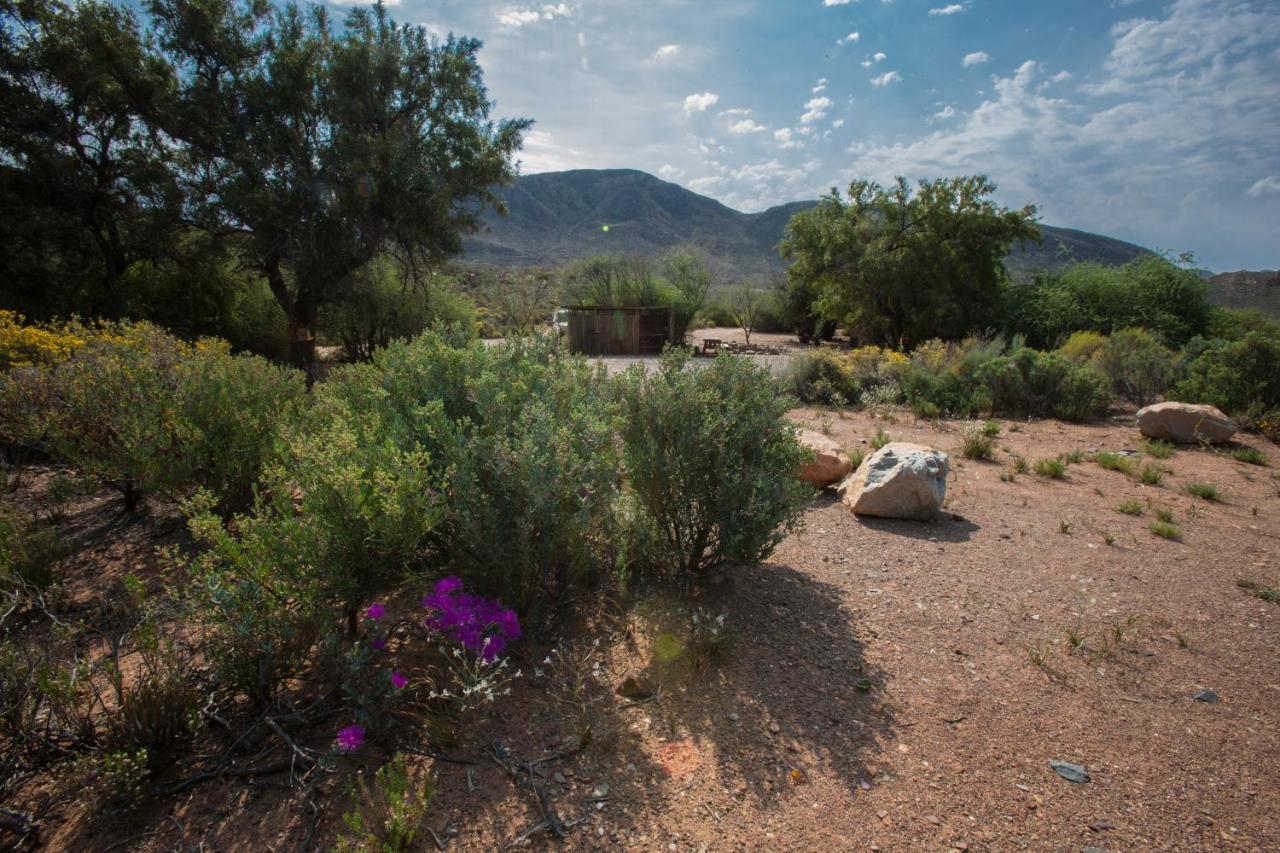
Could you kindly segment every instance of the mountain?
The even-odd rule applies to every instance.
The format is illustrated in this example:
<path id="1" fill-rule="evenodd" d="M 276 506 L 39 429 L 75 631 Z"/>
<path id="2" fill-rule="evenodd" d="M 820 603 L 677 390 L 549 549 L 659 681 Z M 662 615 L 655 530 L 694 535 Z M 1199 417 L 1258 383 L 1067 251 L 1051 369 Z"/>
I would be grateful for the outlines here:
<path id="1" fill-rule="evenodd" d="M 620 169 L 553 172 L 522 176 L 499 193 L 508 207 L 508 216 L 486 214 L 486 229 L 464 242 L 464 259 L 473 263 L 503 266 L 553 266 L 603 253 L 659 255 L 681 244 L 695 244 L 720 260 L 730 274 L 740 276 L 776 273 L 786 266 L 775 250 L 791 215 L 814 206 L 817 201 L 799 201 L 748 214 L 641 171 Z M 1073 261 L 1094 261 L 1112 266 L 1125 263 L 1148 250 L 1126 242 L 1078 230 L 1042 225 L 1043 242 L 1016 246 L 1006 262 L 1015 277 L 1025 277 L 1037 269 L 1054 269 Z"/>
<path id="2" fill-rule="evenodd" d="M 1215 305 L 1231 308 L 1256 308 L 1273 319 L 1280 321 L 1280 270 L 1246 271 L 1220 273 L 1209 278 L 1209 300 Z"/>

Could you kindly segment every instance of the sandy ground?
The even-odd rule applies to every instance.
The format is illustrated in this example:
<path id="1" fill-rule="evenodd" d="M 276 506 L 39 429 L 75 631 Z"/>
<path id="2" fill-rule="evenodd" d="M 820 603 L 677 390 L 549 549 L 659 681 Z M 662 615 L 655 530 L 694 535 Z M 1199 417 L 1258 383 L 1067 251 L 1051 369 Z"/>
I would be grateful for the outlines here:
<path id="1" fill-rule="evenodd" d="M 1280 483 L 1276 467 L 1250 466 L 1209 450 L 1179 450 L 1161 486 L 1144 486 L 1088 461 L 1071 465 L 1063 481 L 1009 474 L 1014 453 L 1032 461 L 1066 452 L 1141 448 L 1130 415 L 1090 425 L 1003 422 L 995 462 L 954 459 L 945 514 L 932 523 L 859 520 L 831 496 L 819 497 L 806 515 L 807 529 L 785 540 L 765 565 L 730 571 L 697 602 L 710 614 L 725 613 L 732 645 L 710 662 L 670 650 L 670 604 L 647 600 L 631 611 L 576 612 L 528 626 L 532 639 L 518 650 L 526 674 L 508 699 L 436 741 L 437 757 L 410 755 L 416 774 L 433 776 L 438 790 L 426 820 L 437 833 L 457 829 L 448 850 L 501 850 L 544 819 L 526 780 L 532 778 L 561 819 L 578 822 L 560 842 L 536 832 L 524 846 L 534 849 L 727 851 L 750 850 L 1280 850 L 1280 608 L 1236 586 L 1240 578 L 1280 587 Z M 374 744 L 296 790 L 283 788 L 284 776 L 208 783 L 132 816 L 87 817 L 72 792 L 50 783 L 25 786 L 15 805 L 42 815 L 47 850 L 328 850 L 341 827 L 348 771 L 383 761 L 389 744 Z M 555 639 L 568 633 L 600 640 L 601 679 L 590 684 L 586 715 L 594 736 L 585 749 L 538 763 L 516 781 L 491 758 L 495 747 L 513 763 L 558 755 L 578 729 L 572 707 L 552 700 L 546 677 L 530 677 Z M 858 449 L 882 427 L 891 437 L 957 451 L 961 423 L 918 424 L 909 416 L 799 410 L 793 418 Z M 160 533 L 141 523 L 85 559 L 103 577 L 131 562 L 146 563 Z M 1160 508 L 1172 510 L 1185 535 L 1181 543 L 1155 537 L 1147 528 Z M 612 691 L 630 673 L 662 689 L 638 704 Z M 1208 504 L 1181 491 L 1193 480 L 1217 484 L 1226 501 Z M 1054 759 L 1084 765 L 1091 781 L 1073 784 L 1051 770 Z M 299 738 L 319 750 L 332 738 L 331 725 Z M 1142 518 L 1115 511 L 1129 499 L 1144 505 Z M 1280 467 L 1278 449 L 1244 437 Z M 1216 705 L 1191 698 L 1204 688 L 1216 691 Z M 390 608 L 411 615 L 413 593 Z M 70 600 L 93 594 L 83 578 Z M 426 834 L 413 849 L 437 849 Z M 197 761 L 168 771 L 176 779 Z M 205 754 L 220 748 L 213 731 Z"/>

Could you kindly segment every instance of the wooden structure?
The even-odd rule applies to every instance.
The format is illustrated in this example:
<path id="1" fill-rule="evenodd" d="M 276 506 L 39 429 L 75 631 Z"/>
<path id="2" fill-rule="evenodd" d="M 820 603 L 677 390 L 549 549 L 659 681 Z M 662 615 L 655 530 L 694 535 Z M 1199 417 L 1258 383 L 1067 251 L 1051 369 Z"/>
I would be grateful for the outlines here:
<path id="1" fill-rule="evenodd" d="M 568 339 L 571 352 L 591 356 L 618 355 L 659 355 L 667 343 L 674 343 L 675 329 L 674 315 L 671 307 L 570 306 L 568 310 Z"/>

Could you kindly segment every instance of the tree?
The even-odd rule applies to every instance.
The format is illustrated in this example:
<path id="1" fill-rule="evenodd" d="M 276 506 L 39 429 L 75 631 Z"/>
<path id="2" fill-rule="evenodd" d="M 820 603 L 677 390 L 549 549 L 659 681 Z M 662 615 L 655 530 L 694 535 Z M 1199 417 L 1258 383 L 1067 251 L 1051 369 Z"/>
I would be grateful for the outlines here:
<path id="1" fill-rule="evenodd" d="M 67 4 L 46 0 L 0 0 L 0 235 L 0 290 L 6 304 L 41 318 L 80 312 L 117 319 L 126 314 L 128 277 L 134 266 L 174 252 L 181 196 L 168 164 L 169 151 L 138 114 L 137 103 L 151 100 L 165 81 L 163 65 L 147 53 L 136 21 L 129 11 L 97 1 Z"/>
<path id="2" fill-rule="evenodd" d="M 735 322 L 743 331 L 746 344 L 750 346 L 750 337 L 764 315 L 768 296 L 767 292 L 757 286 L 757 282 L 747 279 L 737 285 L 732 292 L 729 307 Z"/>
<path id="3" fill-rule="evenodd" d="M 310 371 L 314 363 L 316 326 L 321 306 L 343 300 L 354 281 L 352 274 L 389 249 L 434 262 L 461 251 L 461 234 L 478 229 L 483 205 L 498 202 L 493 188 L 514 178 L 513 157 L 530 122 L 521 119 L 493 123 L 477 56 L 479 41 L 451 36 L 441 43 L 420 27 L 396 25 L 382 5 L 351 11 L 341 32 L 335 32 L 324 7 L 273 6 L 260 0 L 150 0 L 159 46 L 171 70 L 168 91 L 150 103 L 148 118 L 179 147 L 194 218 L 210 232 L 245 235 L 245 259 L 264 276 L 288 320 L 293 357 Z"/>
<path id="4" fill-rule="evenodd" d="M 985 177 L 973 176 L 920 181 L 914 192 L 903 177 L 887 188 L 870 181 L 855 181 L 849 186 L 846 202 L 834 188 L 815 208 L 795 214 L 789 222 L 779 251 L 791 262 L 790 276 L 819 290 L 818 308 L 827 318 L 843 322 L 863 340 L 895 346 L 908 346 L 932 337 L 957 338 L 992 321 L 1007 274 L 1002 261 L 1015 240 L 1039 238 L 1033 205 L 1016 212 L 996 205 L 990 198 L 996 187 Z"/>
<path id="5" fill-rule="evenodd" d="M 716 272 L 706 255 L 696 250 L 681 250 L 668 254 L 663 261 L 663 272 L 671 291 L 669 295 L 674 315 L 674 342 L 683 342 L 692 322 L 705 303 L 709 292 L 717 278 Z"/>

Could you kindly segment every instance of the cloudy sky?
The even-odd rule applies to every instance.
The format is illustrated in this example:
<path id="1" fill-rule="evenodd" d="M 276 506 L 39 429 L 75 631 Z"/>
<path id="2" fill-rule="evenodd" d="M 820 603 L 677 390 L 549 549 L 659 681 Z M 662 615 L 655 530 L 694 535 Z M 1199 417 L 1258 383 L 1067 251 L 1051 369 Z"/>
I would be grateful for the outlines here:
<path id="1" fill-rule="evenodd" d="M 858 176 L 881 180 L 986 172 L 997 184 L 1003 204 L 1038 204 L 1044 222 L 1096 231 L 1176 253 L 1190 250 L 1212 270 L 1280 268 L 1280 3 L 1275 0 L 966 0 L 581 0 L 551 3 L 495 0 L 399 0 L 391 5 L 396 19 L 481 38 L 487 82 L 499 116 L 525 116 L 537 121 L 521 157 L 523 172 L 610 167 L 640 168 L 749 212 L 818 194 Z"/>

